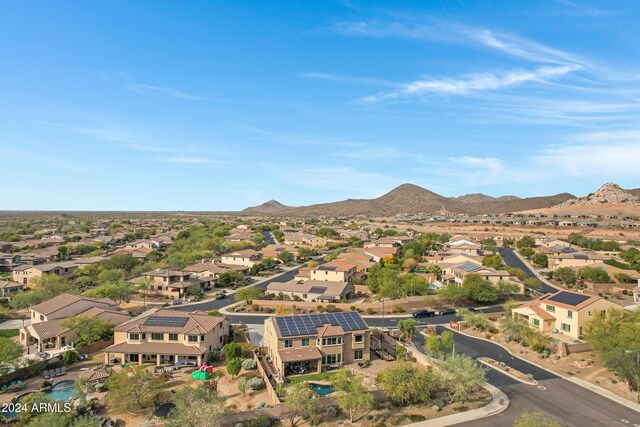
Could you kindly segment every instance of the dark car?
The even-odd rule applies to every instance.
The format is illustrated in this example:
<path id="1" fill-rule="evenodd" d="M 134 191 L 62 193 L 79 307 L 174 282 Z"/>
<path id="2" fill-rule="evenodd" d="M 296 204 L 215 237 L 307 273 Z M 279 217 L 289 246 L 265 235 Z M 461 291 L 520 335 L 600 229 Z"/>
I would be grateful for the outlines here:
<path id="1" fill-rule="evenodd" d="M 452 308 L 444 308 L 442 309 L 441 309 L 439 314 L 442 316 L 447 315 L 454 315 L 456 314 L 456 310 Z"/>
<path id="2" fill-rule="evenodd" d="M 482 312 L 478 309 L 474 307 L 466 307 L 467 310 L 473 313 L 479 313 Z"/>
<path id="3" fill-rule="evenodd" d="M 221 300 L 225 298 L 227 296 L 224 294 L 220 293 L 216 295 L 214 299 L 217 300 Z"/>
<path id="4" fill-rule="evenodd" d="M 413 318 L 420 318 L 429 317 L 433 317 L 436 315 L 435 311 L 429 310 L 420 310 L 413 313 Z"/>

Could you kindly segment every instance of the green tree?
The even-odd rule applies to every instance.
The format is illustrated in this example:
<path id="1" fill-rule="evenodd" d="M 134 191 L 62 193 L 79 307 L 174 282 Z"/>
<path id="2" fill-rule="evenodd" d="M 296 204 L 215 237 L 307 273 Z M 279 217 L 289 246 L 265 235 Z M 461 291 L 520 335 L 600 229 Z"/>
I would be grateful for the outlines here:
<path id="1" fill-rule="evenodd" d="M 132 256 L 127 254 L 120 255 L 113 255 L 107 259 L 100 262 L 100 265 L 107 270 L 122 270 L 126 272 L 131 272 L 136 266 L 140 264 L 138 260 Z"/>
<path id="2" fill-rule="evenodd" d="M 466 289 L 456 284 L 450 284 L 445 287 L 441 289 L 439 293 L 441 297 L 450 301 L 454 306 L 458 306 L 460 303 L 468 298 L 468 293 Z"/>
<path id="3" fill-rule="evenodd" d="M 243 273 L 236 271 L 226 271 L 228 272 L 221 273 L 218 278 L 218 282 L 221 287 L 230 287 L 235 285 L 243 281 L 244 277 Z"/>
<path id="4" fill-rule="evenodd" d="M 442 355 L 442 344 L 439 335 L 429 335 L 425 337 L 425 342 L 424 346 L 426 354 L 431 357 L 436 358 L 440 358 Z"/>
<path id="5" fill-rule="evenodd" d="M 224 411 L 221 400 L 217 397 L 208 395 L 207 390 L 203 387 L 192 387 L 188 385 L 184 385 L 176 390 L 171 394 L 171 401 L 176 406 L 164 423 L 165 427 L 218 427 L 222 425 L 224 420 Z"/>
<path id="6" fill-rule="evenodd" d="M 446 354 L 451 354 L 454 350 L 454 336 L 453 332 L 449 331 L 443 331 L 441 334 L 441 340 L 443 352 Z"/>
<path id="7" fill-rule="evenodd" d="M 21 358 L 24 351 L 23 347 L 20 343 L 16 341 L 11 338 L 5 337 L 0 337 L 0 367 L 4 367 L 11 366 L 17 362 Z"/>
<path id="8" fill-rule="evenodd" d="M 476 302 L 494 302 L 498 300 L 499 296 L 496 287 L 489 281 L 474 273 L 465 275 L 463 282 L 462 288 L 467 292 L 468 298 Z"/>
<path id="9" fill-rule="evenodd" d="M 241 367 L 241 361 L 240 357 L 235 357 L 228 361 L 226 369 L 228 374 L 234 377 L 240 373 Z"/>
<path id="10" fill-rule="evenodd" d="M 77 290 L 74 284 L 56 275 L 44 274 L 33 279 L 32 282 L 35 291 L 41 294 L 46 301 L 64 293 L 77 293 Z"/>
<path id="11" fill-rule="evenodd" d="M 537 412 L 532 410 L 526 409 L 521 414 L 514 422 L 513 427 L 561 427 L 561 424 L 555 421 L 544 416 L 541 412 Z"/>
<path id="12" fill-rule="evenodd" d="M 193 297 L 197 299 L 198 300 L 201 298 L 204 293 L 204 291 L 201 284 L 195 281 L 192 281 L 186 289 L 188 295 Z"/>
<path id="13" fill-rule="evenodd" d="M 386 368 L 377 375 L 376 382 L 383 390 L 388 399 L 395 405 L 400 406 L 427 403 L 431 400 L 434 391 L 438 384 L 438 380 L 430 369 L 428 370 L 418 365 L 407 362 L 401 362 Z"/>
<path id="14" fill-rule="evenodd" d="M 522 281 L 526 280 L 529 277 L 522 269 L 509 267 L 506 270 L 510 275 L 511 276 L 515 277 Z"/>
<path id="15" fill-rule="evenodd" d="M 77 353 L 73 350 L 67 350 L 63 355 L 63 361 L 65 365 L 69 366 L 73 364 L 76 361 L 77 357 Z"/>
<path id="16" fill-rule="evenodd" d="M 11 297 L 10 306 L 15 309 L 25 309 L 35 305 L 39 304 L 45 300 L 45 297 L 42 293 L 34 291 L 27 291 L 25 292 L 21 292 L 16 294 Z"/>
<path id="17" fill-rule="evenodd" d="M 225 345 L 224 349 L 225 357 L 226 360 L 229 361 L 235 358 L 240 358 L 242 355 L 242 349 L 241 345 L 237 342 L 233 341 Z"/>
<path id="18" fill-rule="evenodd" d="M 286 251 L 281 251 L 277 256 L 277 258 L 285 264 L 290 264 L 294 261 L 294 257 L 290 252 Z"/>
<path id="19" fill-rule="evenodd" d="M 403 292 L 399 275 L 399 271 L 397 268 L 389 267 L 384 267 L 382 270 L 382 279 L 380 285 L 379 293 L 381 297 L 390 299 L 392 300 L 400 298 L 403 296 Z"/>
<path id="20" fill-rule="evenodd" d="M 315 399 L 315 394 L 311 389 L 308 383 L 301 382 L 293 385 L 290 390 L 287 396 L 287 404 L 291 410 L 289 417 L 291 427 L 295 427 L 297 417 L 309 420 L 315 417 L 317 412 L 317 399 Z"/>
<path id="21" fill-rule="evenodd" d="M 528 248 L 532 248 L 536 246 L 535 241 L 532 237 L 527 235 L 527 236 L 522 237 L 521 239 L 516 242 L 516 247 L 519 249 Z"/>
<path id="22" fill-rule="evenodd" d="M 276 268 L 278 264 L 277 265 L 277 261 L 272 258 L 267 257 L 263 259 L 260 263 L 260 265 L 263 269 L 267 270 L 271 270 Z"/>
<path id="23" fill-rule="evenodd" d="M 510 281 L 500 280 L 495 286 L 497 294 L 498 300 L 504 300 L 512 295 L 512 294 L 520 292 L 520 286 L 516 283 Z"/>
<path id="24" fill-rule="evenodd" d="M 454 353 L 450 356 L 439 363 L 439 368 L 441 366 L 446 390 L 451 402 L 458 401 L 464 402 L 470 398 L 473 393 L 479 389 L 486 380 L 486 370 L 481 366 L 472 358 L 466 355 L 457 355 Z"/>
<path id="25" fill-rule="evenodd" d="M 416 274 L 410 273 L 400 275 L 400 277 L 402 292 L 405 295 L 426 295 L 429 291 L 429 284 L 427 280 L 423 277 Z"/>
<path id="26" fill-rule="evenodd" d="M 301 248 L 298 248 L 298 259 L 301 261 L 305 261 L 310 257 L 312 256 L 312 250 L 308 248 L 303 247 L 299 247 Z"/>
<path id="27" fill-rule="evenodd" d="M 249 305 L 253 299 L 257 299 L 263 296 L 265 292 L 261 289 L 256 287 L 245 287 L 240 289 L 236 292 L 235 296 L 237 301 L 244 301 Z"/>
<path id="28" fill-rule="evenodd" d="M 119 281 L 105 283 L 90 291 L 86 291 L 86 295 L 99 298 L 109 298 L 117 304 L 128 303 L 136 291 L 136 286 L 124 280 L 117 280 Z"/>
<path id="29" fill-rule="evenodd" d="M 589 267 L 585 267 L 580 269 L 578 273 L 579 277 L 590 282 L 595 283 L 607 283 L 611 282 L 611 279 L 606 271 L 598 268 Z"/>
<path id="30" fill-rule="evenodd" d="M 633 281 L 633 279 L 629 274 L 623 273 L 619 273 L 614 276 L 618 282 L 623 283 L 629 283 Z"/>
<path id="31" fill-rule="evenodd" d="M 113 324 L 98 317 L 74 316 L 65 319 L 61 321 L 61 326 L 68 328 L 77 334 L 79 338 L 76 344 L 78 346 L 91 344 L 107 338 L 113 335 L 114 324 Z"/>
<path id="32" fill-rule="evenodd" d="M 409 341 L 412 341 L 414 335 L 418 332 L 418 328 L 416 320 L 412 319 L 402 319 L 397 322 L 397 326 L 401 334 L 401 338 L 403 338 Z"/>
<path id="33" fill-rule="evenodd" d="M 493 268 L 497 270 L 501 270 L 505 268 L 502 258 L 499 254 L 494 254 L 496 255 L 487 255 L 483 257 L 482 265 L 490 267 Z"/>
<path id="34" fill-rule="evenodd" d="M 534 255 L 534 251 L 532 248 L 526 247 L 524 247 L 518 250 L 518 252 L 523 256 L 528 258 Z"/>
<path id="35" fill-rule="evenodd" d="M 537 266 L 543 268 L 549 267 L 548 266 L 548 257 L 546 254 L 542 253 L 535 253 L 532 258 L 532 262 Z"/>
<path id="36" fill-rule="evenodd" d="M 375 264 L 368 268 L 367 277 L 367 286 L 372 293 L 377 294 L 379 291 L 382 280 L 382 269 L 379 264 Z"/>
<path id="37" fill-rule="evenodd" d="M 585 339 L 592 344 L 593 348 L 601 351 L 600 355 L 607 368 L 615 372 L 628 383 L 630 390 L 640 391 L 640 314 L 613 309 L 606 312 L 606 316 L 599 311 L 593 320 L 586 325 Z"/>
<path id="38" fill-rule="evenodd" d="M 343 381 L 334 382 L 334 387 L 341 392 L 337 397 L 340 408 L 348 414 L 351 423 L 357 422 L 358 418 L 358 413 L 362 414 L 373 407 L 374 401 L 373 395 L 369 390 L 362 376 L 358 376 L 352 375 L 348 370 L 344 370 L 339 373 L 346 372 L 347 380 Z"/>
<path id="39" fill-rule="evenodd" d="M 57 248 L 58 253 L 57 257 L 59 261 L 63 261 L 69 258 L 69 247 L 64 245 L 62 245 Z"/>
<path id="40" fill-rule="evenodd" d="M 107 381 L 107 385 L 109 392 L 107 395 L 107 403 L 113 410 L 134 413 L 147 412 L 147 408 L 152 407 L 157 397 L 165 388 L 167 382 L 167 378 L 163 376 L 156 376 L 145 368 L 141 366 L 131 365 L 128 370 L 122 370 L 110 376 Z"/>

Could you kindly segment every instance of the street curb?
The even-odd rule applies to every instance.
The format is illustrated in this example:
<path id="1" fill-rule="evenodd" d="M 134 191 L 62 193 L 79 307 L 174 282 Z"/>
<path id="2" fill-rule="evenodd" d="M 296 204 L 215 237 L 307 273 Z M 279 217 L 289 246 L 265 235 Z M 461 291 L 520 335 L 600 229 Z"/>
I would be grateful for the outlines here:
<path id="1" fill-rule="evenodd" d="M 484 338 L 476 337 L 460 331 L 456 331 L 446 326 L 445 328 L 458 332 L 470 338 L 486 341 L 501 347 L 512 356 L 520 360 L 533 365 L 540 369 L 544 370 L 549 373 L 556 376 L 573 383 L 581 387 L 596 393 L 601 396 L 613 401 L 637 412 L 640 413 L 640 405 L 636 404 L 633 402 L 623 398 L 603 388 L 580 379 L 573 377 L 568 377 L 560 373 L 556 372 L 538 364 L 520 357 L 511 352 L 509 349 L 500 343 L 490 340 Z"/>
<path id="2" fill-rule="evenodd" d="M 465 412 L 461 412 L 441 417 L 405 425 L 413 427 L 445 427 L 467 422 L 473 421 L 499 414 L 508 408 L 510 402 L 508 396 L 498 388 L 488 383 L 484 383 L 482 387 L 489 391 L 492 396 L 492 401 L 483 407 Z"/>
<path id="3" fill-rule="evenodd" d="M 498 368 L 483 360 L 480 359 L 482 358 L 477 358 L 476 360 L 486 366 L 497 371 L 510 377 L 517 381 L 518 381 L 526 385 L 530 385 L 534 386 L 538 384 L 538 381 L 534 379 L 533 382 L 529 382 L 521 379 L 512 374 L 508 371 Z"/>

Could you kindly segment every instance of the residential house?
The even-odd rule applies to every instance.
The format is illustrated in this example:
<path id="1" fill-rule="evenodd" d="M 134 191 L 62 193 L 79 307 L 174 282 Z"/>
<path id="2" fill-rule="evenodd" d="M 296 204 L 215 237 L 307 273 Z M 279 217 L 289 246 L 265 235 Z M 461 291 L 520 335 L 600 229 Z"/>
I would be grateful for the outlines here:
<path id="1" fill-rule="evenodd" d="M 190 272 L 165 269 L 160 269 L 148 272 L 142 274 L 142 279 L 138 278 L 131 282 L 141 283 L 145 280 L 150 280 L 151 291 L 152 290 L 162 295 L 166 295 L 173 298 L 181 298 L 187 294 L 187 288 L 192 284 L 199 284 L 203 289 L 209 286 L 213 279 L 192 277 Z"/>
<path id="2" fill-rule="evenodd" d="M 376 262 L 380 262 L 386 256 L 391 256 L 395 255 L 398 251 L 399 247 L 396 246 L 392 247 L 365 247 L 365 254 L 369 255 L 374 259 L 372 260 Z"/>
<path id="3" fill-rule="evenodd" d="M 282 294 L 287 296 L 292 300 L 300 300 L 310 302 L 338 302 L 344 299 L 348 299 L 353 292 L 353 286 L 347 282 L 308 280 L 301 280 L 295 279 L 288 282 L 272 282 L 267 285 L 266 292 L 267 295 L 278 295 Z"/>
<path id="4" fill-rule="evenodd" d="M 548 255 L 548 268 L 554 270 L 560 267 L 578 267 L 576 268 L 591 266 L 595 264 L 603 262 L 607 258 L 593 253 L 579 252 L 572 253 L 552 254 Z"/>
<path id="5" fill-rule="evenodd" d="M 10 254 L 0 253 L 0 272 L 12 272 L 12 270 L 22 264 L 21 258 L 21 254 Z"/>
<path id="6" fill-rule="evenodd" d="M 356 265 L 346 262 L 338 260 L 319 265 L 310 269 L 310 280 L 323 281 L 346 282 L 351 282 L 356 270 Z"/>
<path id="7" fill-rule="evenodd" d="M 584 326 L 599 313 L 605 315 L 608 310 L 621 307 L 601 297 L 566 290 L 562 290 L 552 294 L 546 294 L 532 301 L 528 302 L 513 310 L 513 316 L 519 318 L 527 320 L 531 326 L 545 333 L 559 333 L 578 340 L 582 335 Z"/>
<path id="8" fill-rule="evenodd" d="M 347 364 L 370 359 L 370 333 L 369 328 L 357 312 L 350 311 L 326 314 L 308 314 L 272 317 L 265 320 L 264 344 L 267 349 L 268 356 L 281 379 L 291 375 L 306 373 L 320 373 L 326 370 L 340 367 Z"/>
<path id="9" fill-rule="evenodd" d="M 31 284 L 34 278 L 40 277 L 44 274 L 55 275 L 64 278 L 72 278 L 79 266 L 75 263 L 71 261 L 66 262 L 32 265 L 22 265 L 13 269 L 12 275 L 14 281 L 24 284 Z"/>
<path id="10" fill-rule="evenodd" d="M 117 325 L 129 319 L 128 313 L 120 309 L 116 303 L 107 298 L 92 298 L 80 295 L 62 294 L 30 308 L 31 325 L 24 327 L 20 330 L 20 342 L 25 346 L 35 346 L 41 350 L 52 348 L 56 349 L 72 343 L 78 338 L 76 333 L 61 325 L 62 320 L 73 316 L 96 317 Z"/>
<path id="11" fill-rule="evenodd" d="M 268 258 L 278 259 L 279 254 L 285 251 L 291 253 L 294 257 L 298 257 L 298 247 L 292 245 L 270 244 L 263 248 L 259 251 L 263 257 Z"/>
<path id="12" fill-rule="evenodd" d="M 133 319 L 118 326 L 114 330 L 114 344 L 104 349 L 105 359 L 105 364 L 112 364 L 116 358 L 120 364 L 152 362 L 158 366 L 165 363 L 174 364 L 180 361 L 192 361 L 199 365 L 206 361 L 209 353 L 221 349 L 227 341 L 230 331 L 230 324 L 228 319 L 218 316 L 210 316 L 201 311 L 188 312 L 175 310 L 163 310 L 159 308 L 154 308 Z"/>
<path id="13" fill-rule="evenodd" d="M 220 263 L 208 262 L 203 261 L 186 267 L 183 270 L 184 272 L 191 273 L 191 276 L 200 279 L 209 279 L 209 281 L 217 282 L 219 275 L 231 271 L 237 271 L 245 274 L 249 272 L 249 267 L 238 265 L 228 265 Z"/>
<path id="14" fill-rule="evenodd" d="M 249 268 L 256 264 L 258 264 L 262 261 L 263 257 L 261 253 L 251 249 L 248 249 L 225 254 L 221 256 L 221 261 L 223 264 L 238 265 L 249 267 Z"/>
<path id="15" fill-rule="evenodd" d="M 25 285 L 17 282 L 4 280 L 0 280 L 0 297 L 9 297 L 24 290 Z"/>

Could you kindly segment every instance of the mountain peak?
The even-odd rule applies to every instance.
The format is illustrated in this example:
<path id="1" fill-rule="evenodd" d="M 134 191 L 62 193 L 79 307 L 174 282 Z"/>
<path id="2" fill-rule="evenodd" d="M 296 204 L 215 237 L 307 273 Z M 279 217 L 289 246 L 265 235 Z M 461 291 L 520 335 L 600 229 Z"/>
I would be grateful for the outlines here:
<path id="1" fill-rule="evenodd" d="M 571 200 L 559 205 L 559 207 L 570 206 L 598 205 L 607 204 L 620 204 L 634 206 L 640 206 L 640 197 L 622 188 L 619 185 L 609 182 L 604 184 L 594 192 L 586 196 Z"/>
<path id="2" fill-rule="evenodd" d="M 283 204 L 276 200 L 272 199 L 260 205 L 252 207 L 249 207 L 243 210 L 243 212 L 268 213 L 272 213 L 281 211 L 289 208 L 289 206 Z"/>

